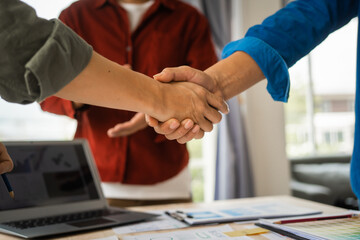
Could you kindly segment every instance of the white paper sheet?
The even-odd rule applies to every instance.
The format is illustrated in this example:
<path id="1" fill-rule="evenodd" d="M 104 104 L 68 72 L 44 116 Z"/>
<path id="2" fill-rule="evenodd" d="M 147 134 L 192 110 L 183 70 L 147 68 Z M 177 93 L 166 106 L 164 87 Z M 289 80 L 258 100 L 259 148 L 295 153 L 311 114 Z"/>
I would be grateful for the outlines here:
<path id="1" fill-rule="evenodd" d="M 187 227 L 188 225 L 184 223 L 174 219 L 163 213 L 165 212 L 161 211 L 153 211 L 150 213 L 158 214 L 162 215 L 161 216 L 151 219 L 147 221 L 134 224 L 131 224 L 124 226 L 117 227 L 113 228 L 113 231 L 118 234 L 123 234 L 140 232 L 153 231 L 161 230 L 176 229 Z"/>
<path id="2" fill-rule="evenodd" d="M 118 240 L 120 239 L 116 236 L 115 235 L 111 236 L 102 238 L 91 239 L 94 240 Z"/>
<path id="3" fill-rule="evenodd" d="M 226 232 L 235 231 L 228 225 L 223 226 L 219 226 L 204 228 L 197 229 L 197 228 L 185 230 L 166 233 L 152 234 L 146 234 L 138 236 L 123 237 L 123 240 L 150 240 L 154 239 L 159 240 L 183 240 L 187 239 L 196 240 L 204 240 L 202 239 L 211 240 L 227 240 L 225 239 L 240 240 L 245 238 L 233 237 L 229 237 L 222 232 Z"/>

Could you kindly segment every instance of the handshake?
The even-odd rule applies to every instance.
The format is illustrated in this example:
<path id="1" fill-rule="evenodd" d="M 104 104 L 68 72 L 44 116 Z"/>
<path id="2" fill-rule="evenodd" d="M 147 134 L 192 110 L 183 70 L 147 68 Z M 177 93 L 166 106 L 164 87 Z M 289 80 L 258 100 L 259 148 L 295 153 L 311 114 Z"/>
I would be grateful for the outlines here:
<path id="1" fill-rule="evenodd" d="M 161 73 L 154 75 L 154 79 L 163 83 L 159 84 L 161 99 L 157 104 L 150 114 L 138 113 L 128 122 L 120 123 L 108 130 L 108 136 L 113 137 L 126 136 L 134 133 L 144 128 L 148 125 L 154 128 L 157 133 L 165 135 L 168 140 L 176 140 L 180 143 L 185 143 L 193 139 L 199 139 L 204 136 L 204 132 L 210 132 L 213 128 L 213 124 L 219 123 L 222 117 L 220 112 L 227 114 L 229 111 L 228 106 L 224 99 L 225 97 L 215 79 L 205 72 L 186 66 L 172 68 L 166 68 Z"/>

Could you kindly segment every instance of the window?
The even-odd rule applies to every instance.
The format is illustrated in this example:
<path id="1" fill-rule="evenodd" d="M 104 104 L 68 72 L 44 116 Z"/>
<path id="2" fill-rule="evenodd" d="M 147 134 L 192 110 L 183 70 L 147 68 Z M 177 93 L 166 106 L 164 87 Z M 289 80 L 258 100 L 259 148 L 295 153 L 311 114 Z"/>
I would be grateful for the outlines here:
<path id="1" fill-rule="evenodd" d="M 357 19 L 354 19 L 345 26 L 332 34 L 306 57 L 301 60 L 294 66 L 290 69 L 291 87 L 289 103 L 285 105 L 286 117 L 286 125 L 287 153 L 289 157 L 298 157 L 314 155 L 351 154 L 353 146 L 354 118 L 355 85 L 356 61 Z"/>

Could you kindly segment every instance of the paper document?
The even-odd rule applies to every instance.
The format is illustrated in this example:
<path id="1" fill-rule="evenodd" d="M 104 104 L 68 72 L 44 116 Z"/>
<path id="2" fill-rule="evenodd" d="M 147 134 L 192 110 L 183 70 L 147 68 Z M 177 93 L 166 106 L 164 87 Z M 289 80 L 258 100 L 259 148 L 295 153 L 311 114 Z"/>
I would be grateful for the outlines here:
<path id="1" fill-rule="evenodd" d="M 147 234 L 136 236 L 123 237 L 123 240 L 150 240 L 154 239 L 169 240 L 182 240 L 186 239 L 197 240 L 220 240 L 225 239 L 223 240 L 229 239 L 236 240 L 245 239 L 243 238 L 233 237 L 229 237 L 223 233 L 225 232 L 234 231 L 228 224 L 224 226 L 211 227 L 199 229 L 193 229 L 178 231 L 167 233 L 151 234 Z"/>
<path id="2" fill-rule="evenodd" d="M 116 236 L 114 235 L 112 236 L 107 237 L 92 239 L 93 240 L 118 240 L 120 239 Z"/>
<path id="3" fill-rule="evenodd" d="M 358 211 L 348 211 L 340 214 L 328 215 L 320 215 L 300 218 L 286 219 L 274 221 L 264 220 L 260 220 L 256 225 L 295 239 L 324 240 L 349 240 L 360 239 L 360 216 Z"/>
<path id="4" fill-rule="evenodd" d="M 261 218 L 279 218 L 310 215 L 318 214 L 322 212 L 317 210 L 286 204 L 280 203 L 265 203 L 263 204 L 249 204 L 230 206 L 226 208 L 197 209 L 188 209 L 172 210 L 165 212 L 170 216 L 180 221 L 182 221 L 190 225 L 198 225 L 212 223 L 218 223 L 231 222 L 242 221 L 257 220 Z"/>
<path id="5" fill-rule="evenodd" d="M 123 234 L 140 232 L 151 231 L 163 230 L 172 229 L 177 229 L 181 228 L 188 227 L 188 225 L 182 222 L 180 222 L 174 219 L 167 215 L 162 211 L 153 211 L 150 213 L 159 214 L 160 216 L 153 218 L 149 220 L 134 224 L 130 224 L 113 228 L 113 231 L 118 234 Z"/>

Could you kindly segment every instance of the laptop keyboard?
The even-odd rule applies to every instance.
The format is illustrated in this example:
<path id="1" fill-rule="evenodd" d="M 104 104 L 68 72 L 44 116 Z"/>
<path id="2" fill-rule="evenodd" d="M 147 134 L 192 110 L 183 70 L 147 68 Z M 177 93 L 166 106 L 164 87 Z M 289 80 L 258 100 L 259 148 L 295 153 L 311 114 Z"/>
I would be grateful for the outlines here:
<path id="1" fill-rule="evenodd" d="M 24 229 L 37 227 L 42 226 L 62 223 L 66 223 L 76 221 L 101 217 L 110 215 L 115 213 L 118 214 L 122 212 L 120 211 L 113 211 L 107 210 L 103 209 L 105 210 L 99 210 L 82 212 L 63 215 L 59 215 L 55 216 L 41 218 L 18 221 L 6 222 L 2 224 L 7 225 L 15 228 Z"/>

